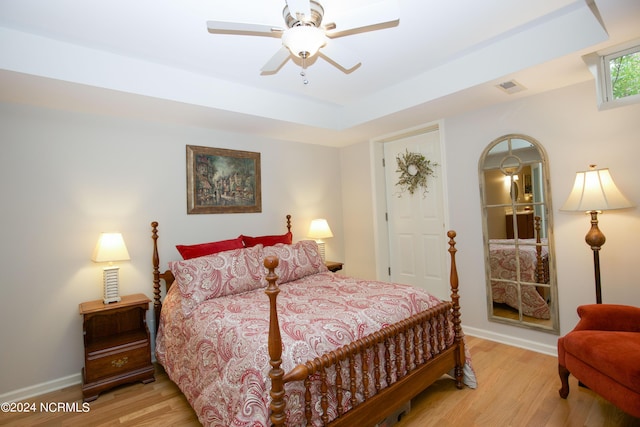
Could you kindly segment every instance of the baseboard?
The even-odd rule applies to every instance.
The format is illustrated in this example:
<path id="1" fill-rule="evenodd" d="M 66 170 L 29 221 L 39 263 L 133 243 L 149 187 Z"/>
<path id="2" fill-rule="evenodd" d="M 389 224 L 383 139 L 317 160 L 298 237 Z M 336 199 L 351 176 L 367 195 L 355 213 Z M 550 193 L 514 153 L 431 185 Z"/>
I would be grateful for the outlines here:
<path id="1" fill-rule="evenodd" d="M 51 392 L 70 386 L 76 385 L 82 383 L 82 377 L 80 372 L 72 375 L 42 383 L 5 393 L 0 395 L 0 402 L 12 402 L 21 401 L 36 396 Z"/>
<path id="2" fill-rule="evenodd" d="M 527 340 L 501 334 L 490 331 L 463 325 L 463 330 L 465 334 L 476 337 L 517 347 L 552 356 L 557 357 L 557 347 L 539 343 L 534 341 Z"/>
<path id="3" fill-rule="evenodd" d="M 62 389 L 63 388 L 83 383 L 82 382 L 82 373 L 77 373 L 61 378 L 38 384 L 2 394 L 0 394 L 0 402 L 15 402 L 25 400 L 37 396 Z M 152 363 L 156 363 L 155 352 L 152 356 Z"/>

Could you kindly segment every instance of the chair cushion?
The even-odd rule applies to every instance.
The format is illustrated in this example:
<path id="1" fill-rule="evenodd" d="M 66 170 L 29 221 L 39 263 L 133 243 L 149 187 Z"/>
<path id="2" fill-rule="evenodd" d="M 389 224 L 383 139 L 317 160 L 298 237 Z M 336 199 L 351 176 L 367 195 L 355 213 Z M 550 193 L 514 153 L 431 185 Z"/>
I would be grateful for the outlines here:
<path id="1" fill-rule="evenodd" d="M 569 333 L 563 339 L 564 350 L 590 366 L 594 369 L 606 375 L 615 381 L 640 394 L 640 365 L 638 357 L 640 353 L 640 332 L 624 332 L 581 330 Z"/>

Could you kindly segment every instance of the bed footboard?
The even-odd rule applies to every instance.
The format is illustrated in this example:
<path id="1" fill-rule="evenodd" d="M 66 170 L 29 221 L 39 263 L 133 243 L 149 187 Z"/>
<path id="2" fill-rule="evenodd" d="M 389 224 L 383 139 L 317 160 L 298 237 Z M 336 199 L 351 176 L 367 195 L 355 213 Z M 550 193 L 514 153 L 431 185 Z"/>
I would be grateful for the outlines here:
<path id="1" fill-rule="evenodd" d="M 446 373 L 453 371 L 457 388 L 463 388 L 463 366 L 465 362 L 463 336 L 460 320 L 457 267 L 455 261 L 455 232 L 449 231 L 449 249 L 451 260 L 451 301 L 442 303 L 416 315 L 300 365 L 285 373 L 281 366 L 282 345 L 276 303 L 279 291 L 276 281 L 278 277 L 274 271 L 278 264 L 278 258 L 267 257 L 263 263 L 268 270 L 266 293 L 270 300 L 269 352 L 271 367 L 271 423 L 275 426 L 283 426 L 286 422 L 285 384 L 294 381 L 304 381 L 305 395 L 304 409 L 307 425 L 312 425 L 313 408 L 318 406 L 323 425 L 340 426 L 365 425 L 385 418 Z M 313 380 L 319 381 L 319 394 L 310 392 Z M 453 328 L 442 327 L 449 318 Z M 336 402 L 335 407 L 329 408 L 330 400 Z"/>

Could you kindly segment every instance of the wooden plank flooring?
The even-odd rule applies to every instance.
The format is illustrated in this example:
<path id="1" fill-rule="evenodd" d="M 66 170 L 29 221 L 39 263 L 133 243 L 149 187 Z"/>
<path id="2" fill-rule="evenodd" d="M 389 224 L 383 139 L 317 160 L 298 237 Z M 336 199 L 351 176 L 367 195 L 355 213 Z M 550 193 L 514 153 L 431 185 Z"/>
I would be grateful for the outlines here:
<path id="1" fill-rule="evenodd" d="M 578 386 L 576 380 L 571 376 L 571 391 L 566 401 L 557 396 L 560 383 L 557 373 L 557 358 L 505 345 L 468 336 L 467 343 L 470 348 L 479 386 L 476 390 L 469 389 L 457 390 L 451 378 L 442 378 L 412 401 L 412 410 L 394 427 L 457 427 L 461 426 L 496 427 L 510 426 L 551 427 L 567 426 L 620 427 L 640 426 L 640 420 L 624 413 L 590 391 Z M 104 393 L 95 401 L 90 403 L 89 413 L 44 413 L 22 414 L 0 413 L 0 425 L 17 426 L 199 426 L 197 418 L 184 397 L 158 366 L 155 382 L 145 385 L 140 383 L 120 387 Z M 81 387 L 77 385 L 28 400 L 39 406 L 40 402 L 81 402 Z"/>

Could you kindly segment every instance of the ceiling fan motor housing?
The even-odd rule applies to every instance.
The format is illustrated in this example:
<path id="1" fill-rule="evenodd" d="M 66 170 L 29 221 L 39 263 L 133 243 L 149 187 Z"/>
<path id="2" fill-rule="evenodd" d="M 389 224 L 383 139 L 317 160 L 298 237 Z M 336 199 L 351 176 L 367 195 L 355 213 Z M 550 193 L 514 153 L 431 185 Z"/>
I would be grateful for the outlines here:
<path id="1" fill-rule="evenodd" d="M 317 2 L 313 0 L 310 0 L 310 4 L 311 16 L 298 16 L 297 12 L 294 17 L 290 12 L 288 4 L 283 10 L 283 16 L 286 24 L 288 28 L 292 28 L 296 26 L 312 26 L 319 28 L 323 19 L 324 11 L 323 7 Z"/>

